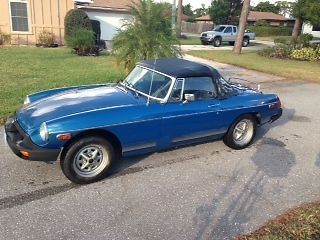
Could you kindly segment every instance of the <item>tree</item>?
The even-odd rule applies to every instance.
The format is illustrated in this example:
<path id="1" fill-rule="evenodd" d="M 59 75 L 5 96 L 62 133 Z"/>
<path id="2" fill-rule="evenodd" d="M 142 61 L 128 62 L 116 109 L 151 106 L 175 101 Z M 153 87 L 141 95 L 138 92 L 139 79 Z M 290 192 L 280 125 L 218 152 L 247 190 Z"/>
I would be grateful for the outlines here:
<path id="1" fill-rule="evenodd" d="M 83 10 L 77 9 L 72 9 L 67 12 L 67 13 L 64 20 L 65 30 L 65 36 L 67 37 L 71 35 L 72 33 L 73 32 L 79 29 L 83 29 L 92 30 L 92 26 L 89 18 L 87 14 Z"/>
<path id="2" fill-rule="evenodd" d="M 284 16 L 292 16 L 293 9 L 294 3 L 292 2 L 282 1 L 278 1 L 274 4 L 279 8 L 279 14 L 283 15 Z"/>
<path id="3" fill-rule="evenodd" d="M 186 15 L 192 17 L 194 14 L 192 10 L 192 6 L 191 8 L 190 2 L 189 4 L 182 6 L 182 12 Z"/>
<path id="4" fill-rule="evenodd" d="M 293 15 L 296 19 L 292 35 L 295 39 L 296 38 L 300 35 L 302 29 L 302 25 L 304 21 L 316 26 L 320 26 L 320 1 L 318 0 L 298 0 L 295 4 L 293 8 Z"/>
<path id="5" fill-rule="evenodd" d="M 174 57 L 181 56 L 180 49 L 176 46 L 180 43 L 172 33 L 170 14 L 166 5 L 161 3 L 156 3 L 151 0 L 140 0 L 139 2 L 132 5 L 130 7 L 132 18 L 125 22 L 113 41 L 113 53 L 116 57 L 118 64 L 123 64 L 127 71 L 129 71 L 133 68 L 136 62 L 143 60 L 165 57 Z"/>
<path id="6" fill-rule="evenodd" d="M 207 15 L 209 12 L 208 8 L 205 7 L 205 4 L 201 4 L 201 8 L 198 8 L 194 10 L 194 14 L 196 18 L 199 17 Z"/>
<path id="7" fill-rule="evenodd" d="M 255 11 L 264 12 L 272 12 L 278 14 L 279 14 L 280 10 L 280 6 L 273 4 L 268 1 L 264 2 L 259 2 L 254 8 Z"/>
<path id="8" fill-rule="evenodd" d="M 247 22 L 247 18 L 249 13 L 250 7 L 250 0 L 244 0 L 239 23 L 238 29 L 238 33 L 236 39 L 235 45 L 233 51 L 234 53 L 239 54 L 241 53 L 243 40 L 246 26 Z"/>
<path id="9" fill-rule="evenodd" d="M 212 20 L 215 24 L 229 24 L 236 23 L 238 22 L 238 18 L 241 8 L 241 0 L 213 0 L 209 9 L 209 14 Z"/>
<path id="10" fill-rule="evenodd" d="M 177 16 L 177 25 L 176 34 L 179 39 L 181 36 L 181 24 L 182 8 L 182 0 L 178 0 Z"/>

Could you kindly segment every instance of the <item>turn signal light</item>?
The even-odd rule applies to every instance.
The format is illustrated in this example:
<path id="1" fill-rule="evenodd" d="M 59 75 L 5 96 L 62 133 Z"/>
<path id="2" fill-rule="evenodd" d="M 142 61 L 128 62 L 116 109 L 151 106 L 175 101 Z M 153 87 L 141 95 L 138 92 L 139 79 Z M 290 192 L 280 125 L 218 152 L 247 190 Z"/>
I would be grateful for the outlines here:
<path id="1" fill-rule="evenodd" d="M 283 106 L 282 105 L 280 98 L 278 96 L 277 100 L 278 98 L 278 107 L 279 109 Z"/>
<path id="2" fill-rule="evenodd" d="M 71 139 L 72 138 L 71 134 L 67 133 L 63 134 L 61 134 L 57 135 L 57 139 L 61 141 L 66 141 Z"/>
<path id="3" fill-rule="evenodd" d="M 24 151 L 20 151 L 20 155 L 21 153 L 22 157 L 27 158 L 31 157 L 30 156 L 29 152 Z"/>

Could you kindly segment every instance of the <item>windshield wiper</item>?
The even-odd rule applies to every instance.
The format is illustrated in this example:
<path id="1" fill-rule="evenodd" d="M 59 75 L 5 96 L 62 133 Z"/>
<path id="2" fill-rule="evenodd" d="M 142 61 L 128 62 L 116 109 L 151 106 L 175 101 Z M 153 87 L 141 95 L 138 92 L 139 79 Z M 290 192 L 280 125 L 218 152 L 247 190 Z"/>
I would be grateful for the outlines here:
<path id="1" fill-rule="evenodd" d="M 128 89 L 134 92 L 137 98 L 139 96 L 138 92 L 134 88 L 133 84 L 126 81 L 122 82 L 121 81 L 121 85 L 122 85 Z"/>

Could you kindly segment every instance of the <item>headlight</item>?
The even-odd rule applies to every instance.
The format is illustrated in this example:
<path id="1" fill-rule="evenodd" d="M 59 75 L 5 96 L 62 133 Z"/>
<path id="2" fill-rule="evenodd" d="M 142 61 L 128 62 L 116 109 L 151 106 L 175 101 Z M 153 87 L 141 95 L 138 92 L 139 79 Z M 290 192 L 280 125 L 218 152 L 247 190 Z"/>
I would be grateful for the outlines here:
<path id="1" fill-rule="evenodd" d="M 24 101 L 24 105 L 26 105 L 30 103 L 30 100 L 28 96 L 27 95 Z"/>
<path id="2" fill-rule="evenodd" d="M 41 124 L 40 129 L 40 136 L 44 142 L 47 142 L 49 137 L 49 135 L 46 123 L 45 122 Z"/>

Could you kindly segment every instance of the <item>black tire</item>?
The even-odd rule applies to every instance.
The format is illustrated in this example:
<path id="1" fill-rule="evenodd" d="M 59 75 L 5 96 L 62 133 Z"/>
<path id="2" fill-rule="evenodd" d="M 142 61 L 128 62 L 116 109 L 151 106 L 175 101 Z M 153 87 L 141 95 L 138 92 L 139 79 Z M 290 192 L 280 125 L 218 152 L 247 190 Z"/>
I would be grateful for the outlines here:
<path id="1" fill-rule="evenodd" d="M 112 163 L 115 159 L 115 151 L 112 145 L 105 139 L 101 137 L 94 136 L 90 136 L 79 139 L 72 143 L 67 148 L 62 156 L 63 156 L 60 160 L 60 166 L 65 176 L 71 181 L 77 184 L 88 184 L 100 180 L 105 177 Z M 90 147 L 93 149 L 97 148 L 100 159 L 98 163 L 97 157 L 97 153 L 95 156 L 95 160 L 89 157 L 92 165 L 94 165 L 93 162 L 99 165 L 91 171 L 92 173 L 85 169 L 80 169 L 84 165 L 83 161 L 85 161 L 90 165 L 88 158 L 88 154 L 83 160 L 81 165 L 79 158 L 82 159 L 83 153 L 87 148 L 90 149 Z M 87 151 L 89 155 L 92 153 Z M 88 171 L 88 173 L 84 172 Z"/>
<path id="2" fill-rule="evenodd" d="M 235 44 L 235 42 L 233 41 L 229 41 L 229 45 L 232 46 L 236 45 Z"/>
<path id="3" fill-rule="evenodd" d="M 250 115 L 244 115 L 240 117 L 229 127 L 229 128 L 228 132 L 226 134 L 223 139 L 224 143 L 229 147 L 236 150 L 243 149 L 249 146 L 252 142 L 256 134 L 257 122 L 256 118 L 254 116 Z M 235 140 L 235 135 L 235 128 L 240 124 L 247 121 L 248 123 L 251 122 L 248 125 L 252 124 L 252 131 L 250 130 L 247 134 L 249 135 L 244 135 L 244 139 Z M 244 142 L 239 142 L 240 140 Z"/>
<path id="4" fill-rule="evenodd" d="M 212 43 L 214 47 L 220 47 L 222 42 L 222 41 L 221 37 L 216 37 L 214 38 Z"/>
<path id="5" fill-rule="evenodd" d="M 244 37 L 242 44 L 243 47 L 245 47 L 249 46 L 250 43 L 250 39 L 248 37 Z"/>

